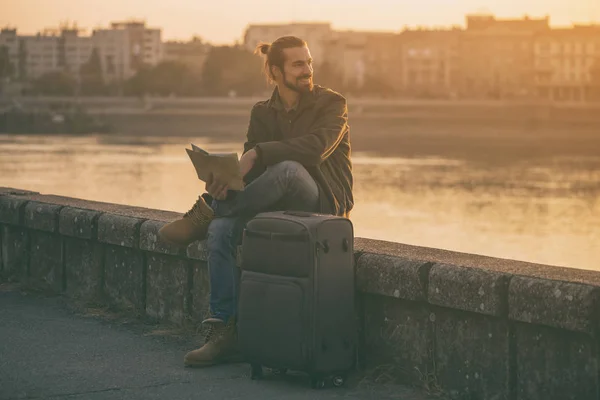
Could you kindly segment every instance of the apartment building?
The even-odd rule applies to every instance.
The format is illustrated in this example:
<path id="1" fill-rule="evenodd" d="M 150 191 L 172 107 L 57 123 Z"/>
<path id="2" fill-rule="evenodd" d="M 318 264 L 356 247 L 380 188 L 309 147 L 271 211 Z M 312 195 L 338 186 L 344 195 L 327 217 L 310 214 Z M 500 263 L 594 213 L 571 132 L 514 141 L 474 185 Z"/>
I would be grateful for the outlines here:
<path id="1" fill-rule="evenodd" d="M 295 23 L 286 24 L 259 24 L 261 25 L 252 24 L 247 27 L 244 36 L 244 47 L 249 51 L 253 52 L 260 42 L 272 42 L 280 37 L 290 35 L 299 37 L 303 39 L 308 43 L 315 65 L 319 65 L 324 59 L 324 43 L 332 34 L 331 24 L 327 23 Z"/>
<path id="2" fill-rule="evenodd" d="M 460 57 L 459 48 L 462 30 L 457 29 L 448 30 L 405 30 L 400 34 L 401 52 L 401 59 L 398 67 L 403 94 L 408 96 L 429 97 L 453 97 L 457 95 L 460 75 Z"/>
<path id="3" fill-rule="evenodd" d="M 155 65 L 163 59 L 163 48 L 160 29 L 147 28 L 144 22 L 131 22 L 113 23 L 110 28 L 95 29 L 90 36 L 82 35 L 79 29 L 71 27 L 63 27 L 56 29 L 41 31 L 34 35 L 18 35 L 16 29 L 1 29 L 0 34 L 0 46 L 5 46 L 8 50 L 9 58 L 14 70 L 13 78 L 23 80 L 35 79 L 49 72 L 62 71 L 72 74 L 77 79 L 81 66 L 89 61 L 94 48 L 99 52 L 105 82 L 127 80 L 144 64 Z"/>
<path id="4" fill-rule="evenodd" d="M 550 31 L 549 18 L 534 19 L 527 17 L 520 19 L 497 19 L 493 16 L 487 15 L 468 15 L 466 29 L 461 36 L 460 45 L 460 93 L 466 97 L 481 97 L 504 98 L 531 96 L 535 90 L 533 46 L 535 34 Z"/>
<path id="5" fill-rule="evenodd" d="M 576 25 L 569 28 L 555 29 L 537 34 L 534 43 L 535 79 L 536 93 L 539 98 L 561 101 L 587 101 L 600 98 L 600 25 Z"/>

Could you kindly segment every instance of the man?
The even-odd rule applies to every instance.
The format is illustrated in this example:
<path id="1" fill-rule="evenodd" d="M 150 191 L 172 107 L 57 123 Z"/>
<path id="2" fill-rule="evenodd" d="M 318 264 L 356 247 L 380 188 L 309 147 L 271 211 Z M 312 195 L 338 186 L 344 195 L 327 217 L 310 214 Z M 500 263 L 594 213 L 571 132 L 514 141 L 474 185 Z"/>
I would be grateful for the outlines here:
<path id="1" fill-rule="evenodd" d="M 213 177 L 206 185 L 207 194 L 202 195 L 191 209 L 180 219 L 164 226 L 159 233 L 165 241 L 185 246 L 196 240 L 207 238 L 208 262 L 210 277 L 210 318 L 202 322 L 209 326 L 204 346 L 187 354 L 184 359 L 185 365 L 197 367 L 213 365 L 238 359 L 235 322 L 239 272 L 236 266 L 236 252 L 246 222 L 259 212 L 281 210 L 308 211 L 347 216 L 353 206 L 353 183 L 346 99 L 336 92 L 313 84 L 313 72 L 312 59 L 306 42 L 296 37 L 285 36 L 270 44 L 259 45 L 256 50 L 266 56 L 265 69 L 268 79 L 277 85 L 270 100 L 258 102 L 252 109 L 243 156 L 240 160 L 240 169 L 246 185 L 243 191 L 230 191 L 218 177 Z"/>

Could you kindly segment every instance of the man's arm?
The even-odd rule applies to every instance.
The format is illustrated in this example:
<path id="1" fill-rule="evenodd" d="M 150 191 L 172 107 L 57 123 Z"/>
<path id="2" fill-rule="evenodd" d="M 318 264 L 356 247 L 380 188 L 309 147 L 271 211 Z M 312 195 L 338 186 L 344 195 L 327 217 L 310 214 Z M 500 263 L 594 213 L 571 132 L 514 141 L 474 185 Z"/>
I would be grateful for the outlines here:
<path id="1" fill-rule="evenodd" d="M 259 169 L 256 162 L 256 153 L 254 149 L 255 145 L 261 140 L 261 130 L 257 128 L 256 110 L 258 104 L 257 104 L 252 108 L 243 150 L 243 154 L 240 160 L 240 169 L 243 175 L 242 177 L 247 185 L 253 178 L 261 174 L 257 174 L 257 169 Z M 228 187 L 224 182 L 219 181 L 218 177 L 211 177 L 206 184 L 206 191 L 213 197 L 219 200 L 226 198 Z"/>
<path id="2" fill-rule="evenodd" d="M 339 144 L 347 130 L 347 120 L 348 116 L 346 99 L 340 95 L 332 93 L 325 101 L 320 116 L 307 134 L 297 137 L 280 141 L 273 141 L 255 144 L 255 148 L 258 154 L 258 158 L 266 167 L 286 160 L 296 161 L 305 166 L 317 166 L 330 156 Z"/>

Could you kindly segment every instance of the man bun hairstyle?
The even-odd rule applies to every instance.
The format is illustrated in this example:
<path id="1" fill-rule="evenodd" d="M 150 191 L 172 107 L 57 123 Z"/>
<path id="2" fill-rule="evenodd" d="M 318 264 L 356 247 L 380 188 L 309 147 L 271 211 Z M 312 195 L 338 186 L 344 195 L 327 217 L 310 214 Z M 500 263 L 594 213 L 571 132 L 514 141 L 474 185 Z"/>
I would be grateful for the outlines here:
<path id="1" fill-rule="evenodd" d="M 264 69 L 268 81 L 274 81 L 274 76 L 271 69 L 272 66 L 278 66 L 283 72 L 283 65 L 285 61 L 285 58 L 283 50 L 287 48 L 302 47 L 307 46 L 307 42 L 295 36 L 283 36 L 271 43 L 259 43 L 256 48 L 254 54 L 265 55 Z"/>

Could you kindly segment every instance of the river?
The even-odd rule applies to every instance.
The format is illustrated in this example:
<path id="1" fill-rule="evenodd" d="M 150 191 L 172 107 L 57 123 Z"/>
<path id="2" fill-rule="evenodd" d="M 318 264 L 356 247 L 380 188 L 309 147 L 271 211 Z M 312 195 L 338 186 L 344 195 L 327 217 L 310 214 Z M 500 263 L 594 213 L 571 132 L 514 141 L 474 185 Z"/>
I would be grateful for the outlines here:
<path id="1" fill-rule="evenodd" d="M 600 270 L 600 154 L 562 154 L 558 152 L 543 158 L 525 158 L 503 163 L 485 163 L 474 157 L 450 156 L 443 151 L 394 155 L 393 149 L 378 153 L 364 147 L 353 152 L 356 205 L 352 215 L 356 236 L 560 266 Z M 242 141 L 210 139 L 206 137 L 150 136 L 110 134 L 80 136 L 0 135 L 0 185 L 86 199 L 183 212 L 189 208 L 203 189 L 184 150 L 192 142 L 211 151 L 240 151 Z"/>

